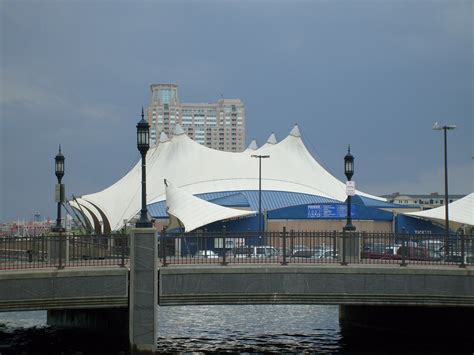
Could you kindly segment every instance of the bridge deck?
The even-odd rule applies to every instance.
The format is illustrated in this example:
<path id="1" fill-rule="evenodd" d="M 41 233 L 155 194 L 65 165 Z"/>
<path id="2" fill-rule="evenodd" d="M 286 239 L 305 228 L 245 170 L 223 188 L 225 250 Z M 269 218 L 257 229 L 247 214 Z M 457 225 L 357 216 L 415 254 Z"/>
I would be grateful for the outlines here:
<path id="1" fill-rule="evenodd" d="M 284 267 L 273 264 L 235 265 L 223 267 L 218 265 L 180 265 L 159 267 L 159 304 L 163 306 L 213 304 L 370 304 L 393 305 L 460 306 L 474 307 L 474 267 L 460 268 L 456 266 L 412 265 L 405 267 L 394 265 L 351 265 L 343 267 L 338 265 L 289 265 Z M 112 267 L 88 268 L 12 270 L 0 272 L 0 311 L 25 310 L 128 307 L 128 268 Z"/>
<path id="2" fill-rule="evenodd" d="M 161 268 L 159 275 L 159 305 L 212 304 L 380 304 L 448 306 L 460 305 L 467 306 L 474 306 L 474 269 L 442 266 L 416 266 L 402 267 L 391 265 L 351 265 L 347 267 L 332 265 L 290 265 L 285 267 L 270 265 L 245 265 L 221 267 L 203 266 L 177 266 Z"/>

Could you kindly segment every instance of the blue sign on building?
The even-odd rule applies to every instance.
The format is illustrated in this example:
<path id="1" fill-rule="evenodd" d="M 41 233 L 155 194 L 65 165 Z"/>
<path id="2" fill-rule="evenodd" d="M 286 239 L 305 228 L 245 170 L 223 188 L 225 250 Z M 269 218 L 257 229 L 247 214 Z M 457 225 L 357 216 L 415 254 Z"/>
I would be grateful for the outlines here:
<path id="1" fill-rule="evenodd" d="M 307 218 L 311 219 L 328 218 L 334 219 L 335 218 L 347 218 L 347 206 L 344 204 L 314 204 L 307 206 L 308 210 Z M 355 217 L 356 213 L 356 206 L 352 205 L 351 212 L 351 217 Z"/>

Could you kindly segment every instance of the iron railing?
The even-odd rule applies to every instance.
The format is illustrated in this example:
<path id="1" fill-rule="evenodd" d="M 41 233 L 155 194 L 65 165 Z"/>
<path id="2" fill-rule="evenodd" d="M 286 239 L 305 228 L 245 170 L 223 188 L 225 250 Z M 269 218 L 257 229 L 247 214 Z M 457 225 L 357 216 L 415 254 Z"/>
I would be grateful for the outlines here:
<path id="1" fill-rule="evenodd" d="M 10 269 L 41 268 L 55 267 L 57 268 L 72 267 L 95 266 L 120 266 L 124 267 L 128 261 L 129 255 L 129 240 L 128 235 L 122 234 L 100 235 L 81 235 L 60 234 L 56 235 L 45 235 L 30 237 L 0 237 L 0 270 Z"/>
<path id="2" fill-rule="evenodd" d="M 179 234 L 171 234 L 163 230 L 158 237 L 159 245 L 158 254 L 162 265 L 181 264 L 257 264 L 278 263 L 283 265 L 292 264 L 398 264 L 403 267 L 409 264 L 434 265 L 447 265 L 472 266 L 474 262 L 474 240 L 473 235 L 454 234 L 450 235 L 390 233 L 327 231 L 287 231 L 284 227 L 282 231 L 253 232 L 215 231 L 201 231 Z"/>
<path id="3" fill-rule="evenodd" d="M 291 262 L 304 263 L 337 263 L 337 242 L 338 232 L 319 232 L 316 238 L 314 233 L 300 231 L 282 232 L 233 232 L 224 230 L 217 232 L 198 232 L 175 235 L 163 233 L 159 236 L 159 257 L 163 265 L 174 264 L 245 264 L 280 263 L 284 265 Z"/>
<path id="4" fill-rule="evenodd" d="M 158 255 L 161 265 L 184 264 L 279 264 L 283 265 L 294 264 L 391 264 L 403 266 L 410 265 L 457 265 L 462 267 L 474 265 L 474 236 L 460 234 L 446 235 L 424 234 L 323 231 L 287 231 L 284 227 L 282 231 L 255 232 L 225 231 L 198 231 L 190 233 L 176 234 L 167 233 L 164 229 L 158 236 Z M 124 234 L 100 235 L 77 235 L 64 234 L 58 235 L 27 237 L 0 237 L 0 270 L 34 268 L 52 268 L 99 266 L 126 266 L 130 255 L 129 244 L 129 236 Z"/>

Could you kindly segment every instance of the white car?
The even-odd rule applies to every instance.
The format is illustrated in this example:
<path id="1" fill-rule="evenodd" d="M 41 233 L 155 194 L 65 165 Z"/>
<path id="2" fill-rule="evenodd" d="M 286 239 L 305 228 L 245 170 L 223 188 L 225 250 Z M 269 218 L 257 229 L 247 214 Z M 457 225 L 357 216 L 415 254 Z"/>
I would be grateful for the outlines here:
<path id="1" fill-rule="evenodd" d="M 199 250 L 195 255 L 195 257 L 202 258 L 218 258 L 219 256 L 214 251 L 210 250 Z"/>
<path id="2" fill-rule="evenodd" d="M 242 246 L 233 250 L 234 257 L 258 257 L 256 258 L 263 257 L 274 257 L 279 255 L 279 254 L 278 250 L 271 246 Z"/>

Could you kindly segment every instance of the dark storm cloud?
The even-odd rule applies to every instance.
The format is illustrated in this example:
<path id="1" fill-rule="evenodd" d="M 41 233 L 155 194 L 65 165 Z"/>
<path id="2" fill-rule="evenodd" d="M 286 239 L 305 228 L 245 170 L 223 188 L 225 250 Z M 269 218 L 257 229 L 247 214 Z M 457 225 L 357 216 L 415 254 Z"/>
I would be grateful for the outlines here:
<path id="1" fill-rule="evenodd" d="M 280 139 L 285 137 L 295 122 L 299 123 L 308 146 L 318 160 L 336 176 L 343 179 L 341 162 L 349 142 L 356 157 L 356 180 L 360 189 L 373 193 L 442 191 L 442 134 L 431 130 L 433 122 L 457 124 L 458 128 L 449 135 L 450 192 L 467 193 L 473 191 L 472 144 L 473 98 L 472 1 L 370 1 L 306 2 L 268 1 L 218 2 L 30 1 L 2 1 L 1 6 L 1 140 L 0 221 L 29 217 L 37 210 L 44 216 L 54 216 L 53 191 L 54 187 L 53 158 L 61 142 L 66 158 L 66 183 L 68 195 L 89 193 L 103 189 L 121 177 L 137 159 L 134 134 L 141 107 L 148 104 L 150 83 L 169 82 L 178 83 L 182 102 L 214 102 L 222 96 L 242 98 L 247 107 L 247 141 L 255 137 L 262 145 L 273 130 Z"/>

